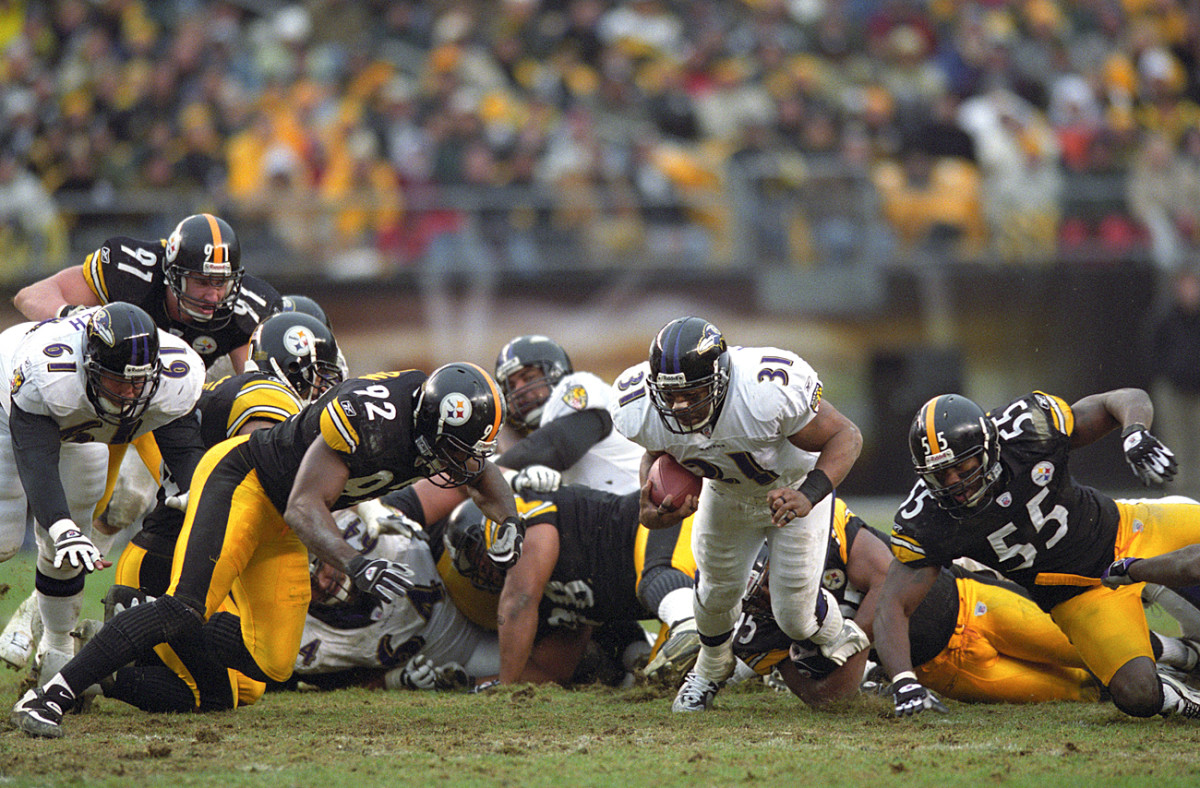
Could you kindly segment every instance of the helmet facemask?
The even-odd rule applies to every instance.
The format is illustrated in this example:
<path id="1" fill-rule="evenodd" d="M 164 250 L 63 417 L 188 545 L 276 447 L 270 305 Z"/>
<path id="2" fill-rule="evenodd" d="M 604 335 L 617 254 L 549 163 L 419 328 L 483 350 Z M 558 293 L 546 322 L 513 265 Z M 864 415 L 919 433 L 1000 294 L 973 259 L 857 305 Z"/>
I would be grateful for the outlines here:
<path id="1" fill-rule="evenodd" d="M 648 382 L 652 403 L 670 431 L 679 434 L 693 433 L 702 430 L 713 421 L 724 398 L 728 383 L 728 370 L 721 368 L 720 362 L 714 362 L 713 374 L 694 380 L 688 380 L 685 373 L 661 373 L 652 376 Z"/>
<path id="2" fill-rule="evenodd" d="M 443 538 L 446 553 L 457 572 L 471 582 L 472 586 L 486 592 L 499 593 L 504 586 L 505 572 L 496 566 L 487 554 L 488 544 L 488 520 L 473 502 L 465 501 L 454 511 Z"/>
<path id="3" fill-rule="evenodd" d="M 352 604 L 358 595 L 358 591 L 348 576 L 336 568 L 326 564 L 316 556 L 310 553 L 309 569 L 312 604 L 328 607 L 344 606 Z"/>
<path id="4" fill-rule="evenodd" d="M 514 338 L 501 350 L 496 362 L 495 378 L 507 404 L 507 423 L 524 434 L 539 427 L 544 406 L 555 386 L 574 369 L 563 347 L 547 337 L 538 334 Z"/>

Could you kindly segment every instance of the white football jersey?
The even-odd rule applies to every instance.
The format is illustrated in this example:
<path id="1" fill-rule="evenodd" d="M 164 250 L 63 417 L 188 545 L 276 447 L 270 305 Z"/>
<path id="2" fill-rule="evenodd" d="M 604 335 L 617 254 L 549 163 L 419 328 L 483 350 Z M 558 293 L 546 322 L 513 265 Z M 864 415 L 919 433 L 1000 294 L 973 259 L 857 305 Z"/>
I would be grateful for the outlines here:
<path id="1" fill-rule="evenodd" d="M 562 473 L 563 484 L 577 484 L 617 494 L 625 494 L 639 489 L 639 469 L 644 450 L 614 429 L 608 436 L 595 444 L 574 464 Z M 576 372 L 562 378 L 554 388 L 543 407 L 540 426 L 572 413 L 589 409 L 610 409 L 613 388 L 596 375 L 586 372 Z"/>
<path id="2" fill-rule="evenodd" d="M 369 557 L 380 557 L 403 564 L 411 570 L 414 591 L 390 603 L 379 603 L 371 606 L 368 621 L 339 616 L 336 608 L 333 615 L 317 618 L 310 612 L 307 617 L 295 668 L 298 675 L 324 673 L 359 667 L 389 669 L 404 665 L 414 654 L 424 654 L 437 665 L 456 661 L 474 675 L 494 675 L 499 669 L 497 635 L 470 622 L 452 603 L 438 573 L 428 544 L 421 539 L 392 534 L 383 535 L 365 551 L 362 546 L 369 540 L 353 512 L 345 509 L 335 517 L 346 541 Z"/>
<path id="3" fill-rule="evenodd" d="M 793 352 L 770 347 L 730 348 L 730 378 L 724 403 L 715 423 L 696 433 L 676 434 L 668 430 L 652 403 L 647 383 L 650 363 L 644 362 L 624 371 L 613 386 L 614 399 L 610 407 L 615 429 L 648 451 L 668 453 L 722 491 L 756 498 L 772 489 L 797 483 L 814 467 L 818 455 L 798 449 L 787 438 L 802 429 L 814 417 L 821 398 L 821 384 L 813 369 Z"/>
<path id="4" fill-rule="evenodd" d="M 0 333 L 0 373 L 9 385 L 0 387 L 0 402 L 8 413 L 13 402 L 28 413 L 49 416 L 57 423 L 63 441 L 77 443 L 124 443 L 164 425 L 190 412 L 200 396 L 205 374 L 203 361 L 182 339 L 158 329 L 162 370 L 158 387 L 133 433 L 118 435 L 119 426 L 100 419 L 86 392 L 86 376 L 83 365 L 87 321 L 93 309 L 63 319 L 18 324 Z"/>

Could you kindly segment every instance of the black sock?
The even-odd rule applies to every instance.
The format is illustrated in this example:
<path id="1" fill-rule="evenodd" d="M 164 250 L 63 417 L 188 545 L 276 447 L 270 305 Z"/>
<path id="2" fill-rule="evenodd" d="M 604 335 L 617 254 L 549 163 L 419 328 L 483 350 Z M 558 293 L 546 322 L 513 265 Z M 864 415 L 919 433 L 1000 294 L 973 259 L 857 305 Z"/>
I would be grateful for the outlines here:
<path id="1" fill-rule="evenodd" d="M 164 665 L 150 665 L 120 668 L 116 673 L 114 684 L 105 692 L 105 696 L 130 704 L 144 711 L 155 713 L 174 712 L 181 713 L 195 710 L 195 699 L 191 689 L 182 678 Z"/>

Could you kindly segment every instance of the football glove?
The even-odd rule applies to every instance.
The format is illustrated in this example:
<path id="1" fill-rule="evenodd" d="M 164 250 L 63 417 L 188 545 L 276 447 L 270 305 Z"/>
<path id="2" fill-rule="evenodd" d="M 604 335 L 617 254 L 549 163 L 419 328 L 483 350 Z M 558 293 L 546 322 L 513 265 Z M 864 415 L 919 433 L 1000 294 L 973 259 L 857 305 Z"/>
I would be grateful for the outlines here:
<path id="1" fill-rule="evenodd" d="M 1132 584 L 1139 581 L 1133 580 L 1128 574 L 1131 566 L 1142 559 L 1134 557 L 1116 560 L 1103 571 L 1100 580 L 1105 587 L 1112 588 Z"/>
<path id="2" fill-rule="evenodd" d="M 77 305 L 65 304 L 57 310 L 56 315 L 57 318 L 64 318 L 69 317 L 90 308 L 90 307 L 82 305 Z"/>
<path id="3" fill-rule="evenodd" d="M 182 512 L 186 512 L 189 499 L 190 490 L 176 495 L 167 496 L 164 500 L 164 505 Z"/>
<path id="4" fill-rule="evenodd" d="M 899 679 L 893 682 L 890 689 L 893 699 L 895 717 L 914 716 L 928 710 L 932 710 L 941 713 L 948 713 L 949 709 L 945 705 L 934 693 L 919 683 L 911 673 L 907 674 L 901 673 Z"/>
<path id="5" fill-rule="evenodd" d="M 383 504 L 377 499 L 372 499 L 356 504 L 353 508 L 355 513 L 363 525 L 366 533 L 372 540 L 377 540 L 381 534 L 398 534 L 411 536 L 412 532 L 410 528 L 401 521 L 396 512 Z"/>
<path id="6" fill-rule="evenodd" d="M 72 520 L 64 518 L 53 524 L 48 530 L 55 546 L 54 568 L 62 568 L 65 562 L 71 567 L 82 568 L 89 572 L 96 569 L 102 557 L 100 552 L 91 540 L 81 532 Z"/>
<path id="7" fill-rule="evenodd" d="M 1134 424 L 1129 426 L 1122 432 L 1124 454 L 1135 476 L 1146 486 L 1163 483 L 1171 480 L 1177 474 L 1178 464 L 1172 451 L 1142 425 Z"/>
<path id="8" fill-rule="evenodd" d="M 511 479 L 511 488 L 518 494 L 524 496 L 529 493 L 546 494 L 556 491 L 561 484 L 562 475 L 559 471 L 544 465 L 534 465 L 526 466 Z"/>
<path id="9" fill-rule="evenodd" d="M 819 650 L 825 656 L 835 665 L 843 665 L 847 659 L 870 646 L 870 639 L 862 629 L 852 619 L 844 619 L 842 628 L 838 634 L 831 642 L 820 645 Z"/>
<path id="10" fill-rule="evenodd" d="M 390 671 L 385 677 L 385 686 L 389 689 L 399 689 L 445 691 L 461 690 L 473 686 L 474 680 L 458 662 L 449 662 L 441 666 L 436 666 L 433 661 L 424 655 L 418 653 L 404 667 Z"/>
<path id="11" fill-rule="evenodd" d="M 489 559 L 499 568 L 506 571 L 516 565 L 521 555 L 524 533 L 524 524 L 520 519 L 510 517 L 497 525 L 494 538 L 487 551 Z"/>
<path id="12" fill-rule="evenodd" d="M 412 570 L 402 564 L 379 558 L 370 559 L 362 555 L 356 555 L 349 563 L 348 568 L 357 588 L 386 602 L 392 602 L 398 597 L 407 595 L 413 587 L 412 579 L 414 575 Z"/>

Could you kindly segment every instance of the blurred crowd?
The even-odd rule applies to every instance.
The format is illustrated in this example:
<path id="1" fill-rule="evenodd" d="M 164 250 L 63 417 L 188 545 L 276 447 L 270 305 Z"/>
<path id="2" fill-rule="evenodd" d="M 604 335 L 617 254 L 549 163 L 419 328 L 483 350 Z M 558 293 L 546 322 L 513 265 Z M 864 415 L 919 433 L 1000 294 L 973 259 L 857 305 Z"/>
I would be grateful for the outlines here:
<path id="1" fill-rule="evenodd" d="M 166 232 L 157 219 L 211 208 L 227 214 L 244 239 L 268 239 L 253 264 L 265 274 L 315 259 L 329 276 L 373 277 L 416 264 L 438 272 L 478 267 L 525 277 L 548 265 L 548 250 L 569 250 L 561 259 L 805 265 L 867 260 L 958 259 L 1038 264 L 1061 260 L 1121 260 L 1143 253 L 1165 272 L 1188 265 L 1200 243 L 1200 3 L 1164 0 L 308 0 L 291 4 L 186 0 L 0 0 L 0 238 L 5 280 L 61 266 L 68 237 L 110 236 L 115 222 L 137 220 L 144 236 Z"/>

